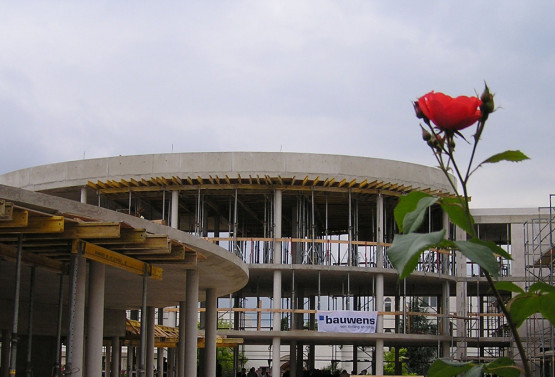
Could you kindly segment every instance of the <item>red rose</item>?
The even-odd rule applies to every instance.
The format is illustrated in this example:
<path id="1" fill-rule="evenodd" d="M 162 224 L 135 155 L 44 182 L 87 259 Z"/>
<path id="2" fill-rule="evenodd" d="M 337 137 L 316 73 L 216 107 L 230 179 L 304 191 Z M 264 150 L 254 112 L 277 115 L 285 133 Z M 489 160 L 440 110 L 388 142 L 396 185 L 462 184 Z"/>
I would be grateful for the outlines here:
<path id="1" fill-rule="evenodd" d="M 480 110 L 481 100 L 476 97 L 461 96 L 453 98 L 440 92 L 436 93 L 433 91 L 419 98 L 415 104 L 415 108 L 419 117 L 423 116 L 431 121 L 440 129 L 444 131 L 458 131 L 470 126 L 479 120 L 482 115 Z"/>

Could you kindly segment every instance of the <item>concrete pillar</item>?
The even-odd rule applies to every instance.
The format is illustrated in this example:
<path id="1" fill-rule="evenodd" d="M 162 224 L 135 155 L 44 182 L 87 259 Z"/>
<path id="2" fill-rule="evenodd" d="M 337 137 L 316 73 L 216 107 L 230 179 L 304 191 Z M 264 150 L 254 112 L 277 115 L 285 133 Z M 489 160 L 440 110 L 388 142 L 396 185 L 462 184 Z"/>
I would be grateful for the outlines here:
<path id="1" fill-rule="evenodd" d="M 384 268 L 383 241 L 384 243 L 384 203 L 382 194 L 380 192 L 377 199 L 377 208 L 376 212 L 377 224 L 377 254 L 376 259 L 377 267 L 381 269 Z M 384 279 L 383 274 L 376 274 L 375 298 L 376 300 L 375 310 L 379 312 L 383 312 L 384 290 Z M 377 339 L 376 342 L 375 352 L 376 356 L 375 361 L 376 375 L 383 375 L 384 345 L 383 339 Z M 383 316 L 378 316 L 378 319 L 376 332 L 379 334 L 383 334 Z"/>
<path id="2" fill-rule="evenodd" d="M 444 316 L 441 320 L 441 334 L 447 337 L 450 333 L 450 320 L 449 316 L 450 312 L 450 286 L 448 281 L 444 281 L 442 286 L 441 307 L 441 312 Z M 443 254 L 438 254 L 438 258 L 441 258 L 441 274 L 448 274 L 448 256 Z M 444 211 L 443 216 L 443 227 L 446 231 L 446 238 L 450 240 L 450 223 L 449 216 Z M 450 358 L 450 341 L 442 341 L 441 346 L 443 358 Z"/>
<path id="3" fill-rule="evenodd" d="M 177 361 L 176 363 L 177 355 L 177 348 L 168 348 L 168 362 L 167 377 L 175 377 L 177 376 L 176 371 L 177 367 L 176 369 Z"/>
<path id="4" fill-rule="evenodd" d="M 175 190 L 173 192 L 172 190 L 171 207 L 171 217 L 170 226 L 177 229 L 178 227 L 179 211 L 179 191 Z"/>
<path id="5" fill-rule="evenodd" d="M 355 345 L 353 345 L 353 366 L 352 368 L 356 375 L 358 372 L 358 347 Z"/>
<path id="6" fill-rule="evenodd" d="M 376 277 L 376 294 L 376 306 L 375 310 L 379 312 L 383 312 L 384 288 L 384 281 L 383 274 L 378 274 Z M 376 375 L 383 375 L 384 347 L 384 343 L 383 339 L 376 339 Z M 377 334 L 383 334 L 383 316 L 378 316 L 377 328 L 376 329 Z"/>
<path id="7" fill-rule="evenodd" d="M 87 191 L 86 187 L 82 187 L 80 193 L 80 202 L 83 203 L 87 204 Z"/>
<path id="8" fill-rule="evenodd" d="M 466 257 L 462 253 L 458 252 L 455 259 L 457 280 L 456 285 L 456 312 L 458 319 L 456 320 L 457 328 L 457 332 L 456 336 L 463 340 L 457 342 L 456 359 L 461 360 L 466 360 L 467 352 L 467 344 L 465 340 L 467 337 L 466 321 L 463 319 L 468 316 L 467 307 L 467 286 Z M 456 229 L 456 240 L 466 240 L 466 233 L 458 227 Z"/>
<path id="9" fill-rule="evenodd" d="M 290 343 L 289 358 L 290 356 L 289 363 L 290 377 L 297 377 L 297 342 L 295 341 L 291 341 Z"/>
<path id="10" fill-rule="evenodd" d="M 277 239 L 282 237 L 282 190 L 276 190 L 274 194 L 274 237 Z M 274 336 L 272 340 L 272 376 L 280 376 L 280 354 L 281 340 L 279 336 Z M 282 286 L 281 271 L 275 270 L 273 278 L 273 309 L 281 309 L 281 298 Z M 281 242 L 274 242 L 273 259 L 273 264 L 281 264 Z M 273 331 L 281 331 L 281 317 L 279 312 L 273 312 Z"/>
<path id="11" fill-rule="evenodd" d="M 159 347 L 158 349 L 157 347 L 157 377 L 163 377 L 164 359 L 164 349 L 163 347 Z M 158 308 L 158 319 L 157 323 L 160 325 L 164 325 L 164 309 L 162 308 Z"/>
<path id="12" fill-rule="evenodd" d="M 376 208 L 376 223 L 377 227 L 376 231 L 377 237 L 376 236 L 377 242 L 377 247 L 376 264 L 379 269 L 384 267 L 383 243 L 384 243 L 384 202 L 382 195 L 380 191 L 377 198 Z"/>
<path id="13" fill-rule="evenodd" d="M 11 332 L 7 329 L 2 329 L 2 344 L 1 357 L 0 366 L 1 364 L 0 373 L 0 377 L 9 377 L 10 350 L 11 338 Z"/>
<path id="14" fill-rule="evenodd" d="M 114 336 L 112 339 L 112 358 L 111 363 L 112 377 L 120 377 L 121 365 L 121 347 L 120 340 L 118 336 Z"/>
<path id="15" fill-rule="evenodd" d="M 71 349 L 67 351 L 70 355 L 66 362 L 71 362 L 70 368 L 72 372 L 72 377 L 82 377 L 84 374 L 84 353 L 85 337 L 84 333 L 85 327 L 85 307 L 86 285 L 87 272 L 86 259 L 77 254 L 74 259 L 74 263 L 77 263 L 77 267 L 75 279 L 75 295 L 73 299 L 73 311 L 70 306 L 70 316 L 73 315 L 73 327 L 71 330 Z M 74 270 L 72 267 L 72 275 Z"/>
<path id="16" fill-rule="evenodd" d="M 378 339 L 376 340 L 375 359 L 375 375 L 381 376 L 383 375 L 384 359 L 384 340 L 382 339 Z"/>
<path id="17" fill-rule="evenodd" d="M 86 375 L 91 376 L 101 376 L 103 367 L 102 359 L 103 353 L 103 335 L 104 313 L 105 272 L 105 265 L 99 262 L 91 261 L 89 264 L 89 288 L 88 305 L 87 328 L 86 355 Z"/>
<path id="18" fill-rule="evenodd" d="M 154 377 L 154 362 L 155 334 L 155 308 L 151 306 L 147 307 L 146 320 L 148 323 L 146 327 L 147 329 L 146 356 L 146 360 L 145 364 L 146 370 L 146 377 Z"/>
<path id="19" fill-rule="evenodd" d="M 205 338 L 205 364 L 204 368 L 206 376 L 216 376 L 216 346 L 217 318 L 217 296 L 214 288 L 206 289 L 206 315 Z"/>
<path id="20" fill-rule="evenodd" d="M 185 320 L 186 314 L 186 305 L 185 301 L 181 301 L 179 307 L 179 340 L 177 352 L 176 372 L 176 376 L 182 377 L 185 376 L 185 346 L 186 324 Z"/>
<path id="21" fill-rule="evenodd" d="M 106 346 L 105 349 L 104 368 L 104 377 L 111 377 L 111 348 L 110 346 Z"/>
<path id="22" fill-rule="evenodd" d="M 198 332 L 197 328 L 198 314 L 198 298 L 199 278 L 198 271 L 194 270 L 188 270 L 186 274 L 186 291 L 185 314 L 185 365 L 184 376 L 191 377 L 197 377 L 197 340 Z"/>

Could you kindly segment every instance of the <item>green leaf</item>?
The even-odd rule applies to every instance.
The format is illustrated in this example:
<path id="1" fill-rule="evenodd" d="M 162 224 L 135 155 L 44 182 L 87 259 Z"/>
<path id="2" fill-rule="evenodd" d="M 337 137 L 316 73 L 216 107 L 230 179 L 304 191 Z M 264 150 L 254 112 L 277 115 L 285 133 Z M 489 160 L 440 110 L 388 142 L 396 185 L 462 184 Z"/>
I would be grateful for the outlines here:
<path id="1" fill-rule="evenodd" d="M 555 293 L 548 293 L 550 294 L 540 295 L 539 300 L 540 311 L 543 316 L 548 319 L 553 326 L 555 326 Z"/>
<path id="2" fill-rule="evenodd" d="M 438 201 L 438 197 L 426 197 L 419 200 L 416 208 L 414 211 L 407 213 L 403 221 L 403 233 L 406 234 L 416 232 L 420 227 L 427 213 L 429 207 Z"/>
<path id="3" fill-rule="evenodd" d="M 449 377 L 456 376 L 473 368 L 475 365 L 471 362 L 462 363 L 450 361 L 449 360 L 437 359 L 430 367 L 428 371 L 427 377 Z"/>
<path id="4" fill-rule="evenodd" d="M 541 302 L 538 295 L 534 294 L 526 293 L 515 297 L 509 301 L 508 308 L 511 314 L 511 316 L 516 326 L 516 327 L 520 327 L 526 319 L 535 313 L 540 312 Z"/>
<path id="5" fill-rule="evenodd" d="M 520 287 L 514 283 L 506 281 L 501 281 L 503 282 L 499 282 L 495 283 L 495 286 L 498 290 L 519 293 L 525 293 L 525 291 Z"/>
<path id="6" fill-rule="evenodd" d="M 416 191 L 408 194 L 408 195 L 401 197 L 394 211 L 394 216 L 400 232 L 406 234 L 416 231 L 420 226 L 426 214 L 427 208 L 436 202 L 438 198 L 433 197 L 428 194 Z"/>
<path id="7" fill-rule="evenodd" d="M 418 233 L 402 234 L 404 235 L 396 234 L 393 241 L 392 246 L 387 249 L 387 254 L 391 262 L 398 272 L 400 279 L 406 278 L 415 268 L 418 263 L 418 258 L 423 251 L 431 247 L 436 245 L 442 241 L 445 234 L 445 230 L 423 234 Z"/>
<path id="8" fill-rule="evenodd" d="M 490 249 L 494 254 L 502 257 L 509 260 L 512 260 L 512 256 L 509 253 L 493 242 L 480 240 L 481 239 L 473 239 L 472 242 L 474 242 L 484 246 Z"/>
<path id="9" fill-rule="evenodd" d="M 500 377 L 519 377 L 521 372 L 520 368 L 518 368 L 513 360 L 509 358 L 505 357 L 501 357 L 485 365 L 484 372 L 494 374 Z"/>
<path id="10" fill-rule="evenodd" d="M 430 195 L 419 191 L 414 191 L 404 196 L 400 197 L 397 205 L 394 210 L 394 217 L 400 232 L 403 233 L 403 224 L 406 214 L 415 210 L 420 199 L 426 197 L 430 197 Z"/>
<path id="11" fill-rule="evenodd" d="M 483 365 L 475 365 L 462 376 L 465 377 L 482 377 L 483 375 L 482 373 Z"/>
<path id="12" fill-rule="evenodd" d="M 518 150 L 507 150 L 507 151 L 496 154 L 483 161 L 480 165 L 486 163 L 496 163 L 502 161 L 519 162 L 530 158 Z"/>
<path id="13" fill-rule="evenodd" d="M 488 272 L 492 276 L 497 277 L 499 273 L 499 265 L 497 260 L 494 255 L 493 251 L 488 247 L 484 245 L 477 239 L 473 239 L 469 241 L 455 241 L 455 244 L 462 254 Z"/>
<path id="14" fill-rule="evenodd" d="M 537 292 L 544 293 L 542 292 L 549 293 L 555 293 L 555 286 L 552 286 L 544 282 L 539 281 L 532 284 L 529 289 L 529 292 Z"/>
<path id="15" fill-rule="evenodd" d="M 469 234 L 473 234 L 474 230 L 474 221 L 472 217 L 467 216 L 466 207 L 462 198 L 458 197 L 451 198 L 448 197 L 440 199 L 439 203 L 444 211 L 447 213 L 451 221 L 462 229 Z"/>

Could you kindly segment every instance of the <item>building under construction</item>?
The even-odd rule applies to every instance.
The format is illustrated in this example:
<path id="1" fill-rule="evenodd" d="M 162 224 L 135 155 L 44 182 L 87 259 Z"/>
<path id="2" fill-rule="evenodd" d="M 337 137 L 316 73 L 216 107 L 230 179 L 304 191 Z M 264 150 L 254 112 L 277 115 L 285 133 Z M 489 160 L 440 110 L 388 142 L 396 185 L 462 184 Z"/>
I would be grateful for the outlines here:
<path id="1" fill-rule="evenodd" d="M 214 280 L 229 287 L 220 287 L 216 307 L 218 339 L 235 339 L 234 368 L 266 366 L 277 377 L 286 367 L 292 376 L 300 376 L 302 370 L 331 366 L 357 372 L 365 369 L 380 376 L 391 362 L 399 375 L 405 361 L 400 355 L 400 348 L 428 347 L 434 356 L 462 360 L 488 361 L 503 355 L 512 357 L 516 354 L 505 322 L 479 268 L 460 254 L 444 250 L 430 250 L 423 253 L 413 274 L 401 281 L 385 254 L 396 231 L 393 210 L 400 196 L 416 190 L 442 196 L 454 195 L 441 170 L 409 163 L 361 157 L 288 153 L 232 153 L 191 153 L 132 156 L 76 161 L 28 168 L 0 176 L 1 184 L 82 202 L 120 214 L 154 222 L 161 227 L 190 234 L 243 262 L 248 270 L 248 279 L 214 276 Z M 552 265 L 552 215 L 533 209 L 474 209 L 479 237 L 496 243 L 513 255 L 513 261 L 499 260 L 500 278 L 528 285 L 536 277 L 553 284 Z M 317 332 L 315 315 L 320 310 L 377 311 L 378 319 L 376 332 L 371 334 L 332 333 Z M 534 374 L 553 377 L 553 328 L 537 317 L 522 331 L 534 364 Z M 465 239 L 466 235 L 451 224 L 439 207 L 430 207 L 424 231 L 446 230 L 451 239 Z M 160 323 L 186 331 L 181 319 L 183 299 L 177 299 L 173 306 L 158 310 Z M 170 375 L 185 375 L 174 347 L 160 343 L 158 348 L 169 347 L 159 354 L 167 356 Z M 213 303 L 203 302 L 207 294 L 201 293 L 197 306 L 200 334 L 213 333 L 205 317 Z M 155 294 L 146 288 L 146 307 L 160 307 Z M 106 355 L 122 355 L 109 341 L 114 336 L 105 336 Z M 203 261 L 203 251 L 198 249 L 198 264 L 187 269 L 201 269 L 212 261 Z M 141 258 L 133 249 L 118 248 L 120 254 Z M 131 301 L 124 309 L 133 311 L 142 308 Z M 395 355 L 393 362 L 383 357 L 388 351 Z M 154 266 L 164 262 L 153 258 L 148 264 Z M 424 321 L 425 326 L 416 328 L 414 324 Z M 127 362 L 131 371 L 135 367 L 132 362 Z M 5 329 L 9 321 L 0 322 Z"/>

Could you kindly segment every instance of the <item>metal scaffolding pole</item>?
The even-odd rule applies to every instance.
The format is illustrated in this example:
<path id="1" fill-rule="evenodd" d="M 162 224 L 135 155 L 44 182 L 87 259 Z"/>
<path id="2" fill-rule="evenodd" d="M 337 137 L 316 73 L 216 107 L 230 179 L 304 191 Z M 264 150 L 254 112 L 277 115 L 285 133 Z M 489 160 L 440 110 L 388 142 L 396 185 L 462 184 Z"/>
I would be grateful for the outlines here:
<path id="1" fill-rule="evenodd" d="M 62 327 L 63 305 L 63 275 L 61 272 L 60 276 L 58 298 L 58 314 L 57 318 L 56 341 L 56 345 L 55 362 L 53 372 L 53 376 L 57 376 L 61 377 L 62 373 L 61 372 L 61 331 Z"/>
<path id="2" fill-rule="evenodd" d="M 28 318 L 28 328 L 27 326 L 28 334 L 27 350 L 26 365 L 26 376 L 32 376 L 32 347 L 33 325 L 33 315 L 35 292 L 36 268 L 32 265 L 30 272 L 31 272 L 30 281 L 29 299 Z"/>
<path id="3" fill-rule="evenodd" d="M 18 340 L 18 333 L 17 335 L 18 328 L 19 306 L 20 290 L 22 249 L 23 239 L 21 233 L 18 236 L 18 247 L 16 265 L 16 270 L 14 300 L 13 323 L 12 327 L 11 344 L 10 361 L 9 372 L 10 376 L 16 374 L 16 359 Z"/>
<path id="4" fill-rule="evenodd" d="M 140 328 L 141 334 L 140 341 L 140 345 L 139 376 L 145 376 L 146 369 L 146 357 L 147 335 L 148 328 L 147 309 L 147 264 L 144 265 L 145 270 L 143 274 L 142 304 L 141 309 L 141 324 Z"/>

